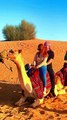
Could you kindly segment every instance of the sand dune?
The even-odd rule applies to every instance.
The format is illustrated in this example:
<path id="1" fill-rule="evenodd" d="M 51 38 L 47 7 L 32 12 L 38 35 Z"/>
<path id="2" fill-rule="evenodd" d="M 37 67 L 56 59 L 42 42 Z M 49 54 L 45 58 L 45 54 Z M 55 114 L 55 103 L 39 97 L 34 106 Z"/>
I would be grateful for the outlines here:
<path id="1" fill-rule="evenodd" d="M 37 51 L 37 47 L 39 43 L 44 43 L 44 40 L 28 40 L 24 41 L 18 41 L 14 42 L 16 41 L 10 42 L 0 42 L 0 51 L 5 50 L 3 49 L 9 50 L 7 49 L 12 49 L 16 50 L 18 49 L 22 49 L 23 53 L 24 60 L 25 64 L 28 63 L 32 63 L 32 62 L 34 58 L 34 56 Z M 53 63 L 53 67 L 55 72 L 59 71 L 62 67 L 63 65 L 63 61 L 65 52 L 67 49 L 67 42 L 60 42 L 54 41 L 50 41 L 51 45 L 51 47 L 53 50 L 55 54 L 55 57 Z M 4 65 L 5 64 L 0 63 L 0 72 L 1 70 L 0 75 L 0 80 L 5 80 L 10 81 L 13 82 L 11 81 L 15 82 L 18 78 L 17 77 L 17 72 L 16 67 L 14 63 L 10 61 L 5 59 L 5 63 L 7 66 L 7 67 Z M 8 66 L 8 68 L 10 67 L 12 67 L 13 71 L 12 73 L 9 69 L 7 69 Z M 9 76 L 8 75 L 9 73 Z M 8 79 L 9 77 L 9 80 Z"/>
<path id="2" fill-rule="evenodd" d="M 56 98 L 45 98 L 44 104 L 40 106 L 35 109 L 31 108 L 29 105 L 29 104 L 21 106 L 22 107 L 17 107 L 13 106 L 13 103 L 17 101 L 20 98 L 21 94 L 21 89 L 19 83 L 18 77 L 17 70 L 16 66 L 12 61 L 4 59 L 5 65 L 0 62 L 0 120 L 67 120 L 67 95 L 61 95 Z M 37 47 L 39 43 L 44 43 L 45 40 L 25 40 L 27 41 L 22 41 L 0 42 L 0 52 L 4 50 L 4 49 L 9 50 L 7 49 L 12 49 L 16 50 L 18 49 L 22 49 L 23 52 L 22 52 L 24 59 L 25 64 L 28 63 L 32 63 L 34 56 L 37 51 Z M 53 67 L 55 72 L 59 71 L 62 67 L 63 65 L 63 61 L 65 52 L 67 49 L 67 42 L 50 41 L 51 45 L 51 47 L 53 50 L 55 54 L 55 57 L 53 63 Z M 9 70 L 10 66 L 12 69 L 12 71 Z"/>

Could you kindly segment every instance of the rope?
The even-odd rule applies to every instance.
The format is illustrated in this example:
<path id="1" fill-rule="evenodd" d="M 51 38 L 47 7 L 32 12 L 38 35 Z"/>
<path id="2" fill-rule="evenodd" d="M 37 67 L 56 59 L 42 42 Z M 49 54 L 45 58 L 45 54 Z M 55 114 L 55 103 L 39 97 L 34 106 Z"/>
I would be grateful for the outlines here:
<path id="1" fill-rule="evenodd" d="M 13 72 L 12 67 L 8 67 L 5 63 L 3 59 L 3 58 L 8 60 L 8 58 L 0 56 L 1 58 L 0 57 L 0 62 L 2 62 L 6 67 L 8 69 L 12 72 L 12 70 Z M 10 59 L 9 58 L 9 60 L 10 60 Z"/>
<path id="2" fill-rule="evenodd" d="M 8 69 L 12 72 L 12 70 L 13 72 L 12 67 L 9 67 L 4 63 L 3 63 L 6 67 Z"/>

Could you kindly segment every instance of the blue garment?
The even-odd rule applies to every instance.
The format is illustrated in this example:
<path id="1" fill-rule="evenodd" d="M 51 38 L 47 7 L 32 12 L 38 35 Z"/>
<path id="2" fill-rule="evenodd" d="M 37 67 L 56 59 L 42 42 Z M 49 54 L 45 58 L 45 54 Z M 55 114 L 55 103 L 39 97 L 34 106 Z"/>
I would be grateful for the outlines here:
<path id="1" fill-rule="evenodd" d="M 40 76 L 43 82 L 44 86 L 46 86 L 46 76 L 47 70 L 47 66 L 43 66 L 39 68 L 39 70 Z"/>

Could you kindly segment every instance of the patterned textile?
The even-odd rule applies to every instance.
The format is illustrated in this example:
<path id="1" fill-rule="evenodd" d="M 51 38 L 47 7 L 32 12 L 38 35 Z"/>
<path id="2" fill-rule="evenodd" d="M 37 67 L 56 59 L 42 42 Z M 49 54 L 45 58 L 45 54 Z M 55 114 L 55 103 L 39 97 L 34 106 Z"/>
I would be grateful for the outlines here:
<path id="1" fill-rule="evenodd" d="M 32 83 L 32 86 L 34 89 L 38 98 L 41 99 L 43 96 L 43 91 L 44 87 L 43 89 L 43 84 L 39 76 L 39 71 L 37 70 L 35 70 L 32 75 L 31 77 L 30 75 L 30 79 Z"/>
<path id="2" fill-rule="evenodd" d="M 47 70 L 46 77 L 46 87 L 47 89 L 51 89 L 51 85 L 50 78 L 48 71 Z"/>
<path id="3" fill-rule="evenodd" d="M 32 87 L 33 87 L 36 93 L 38 98 L 41 99 L 43 96 L 43 92 L 44 88 L 42 80 L 40 78 L 39 74 L 39 70 L 37 68 L 37 71 L 36 69 L 30 77 L 32 83 Z M 47 89 L 51 89 L 51 85 L 50 78 L 48 73 L 47 71 L 46 78 L 47 78 L 46 83 L 47 84 L 46 87 Z"/>
<path id="4" fill-rule="evenodd" d="M 64 77 L 62 72 L 61 71 L 61 70 L 57 72 L 56 75 L 58 75 L 61 79 L 62 84 L 64 85 Z"/>
<path id="5" fill-rule="evenodd" d="M 64 82 L 64 86 L 67 86 L 67 68 L 64 68 L 63 70 Z"/>

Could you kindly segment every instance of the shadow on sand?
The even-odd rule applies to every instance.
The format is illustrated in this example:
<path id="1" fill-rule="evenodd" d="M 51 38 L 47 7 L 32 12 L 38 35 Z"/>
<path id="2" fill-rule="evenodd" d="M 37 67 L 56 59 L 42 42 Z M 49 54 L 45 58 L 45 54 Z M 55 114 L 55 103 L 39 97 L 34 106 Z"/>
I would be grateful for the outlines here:
<path id="1" fill-rule="evenodd" d="M 19 101 L 19 99 L 21 95 L 21 89 L 19 84 L 14 84 L 4 83 L 0 83 L 0 104 L 14 104 L 18 99 Z"/>
<path id="2" fill-rule="evenodd" d="M 50 109 L 46 107 L 42 108 L 41 106 L 42 110 L 43 110 L 51 112 L 53 112 L 61 114 L 67 114 L 67 110 L 62 110 Z"/>

